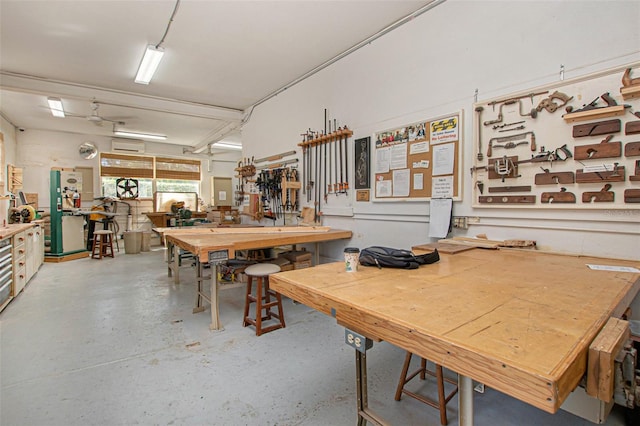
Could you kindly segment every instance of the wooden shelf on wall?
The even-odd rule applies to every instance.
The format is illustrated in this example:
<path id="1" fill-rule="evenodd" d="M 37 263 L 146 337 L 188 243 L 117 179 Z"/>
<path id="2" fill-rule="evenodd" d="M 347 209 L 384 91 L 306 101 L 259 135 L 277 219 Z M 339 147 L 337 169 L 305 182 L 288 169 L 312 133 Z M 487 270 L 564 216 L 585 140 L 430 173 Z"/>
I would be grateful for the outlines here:
<path id="1" fill-rule="evenodd" d="M 565 114 L 563 118 L 567 123 L 571 123 L 581 121 L 595 120 L 599 119 L 612 117 L 624 115 L 626 107 L 623 105 L 617 105 L 609 107 L 597 108 L 590 110 Z"/>
<path id="2" fill-rule="evenodd" d="M 635 86 L 620 87 L 620 92 L 624 100 L 634 99 L 636 98 L 640 98 L 640 85 L 633 85 Z"/>

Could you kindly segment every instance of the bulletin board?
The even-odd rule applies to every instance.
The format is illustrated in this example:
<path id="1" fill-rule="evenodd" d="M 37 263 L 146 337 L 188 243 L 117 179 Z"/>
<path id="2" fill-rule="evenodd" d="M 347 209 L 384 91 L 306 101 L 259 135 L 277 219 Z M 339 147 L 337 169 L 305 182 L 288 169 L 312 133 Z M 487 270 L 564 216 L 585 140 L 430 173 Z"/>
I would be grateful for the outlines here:
<path id="1" fill-rule="evenodd" d="M 452 198 L 458 201 L 461 197 L 461 159 L 462 123 L 463 111 L 432 119 L 416 122 L 374 133 L 373 194 L 373 201 L 422 201 L 434 198 Z"/>
<path id="2" fill-rule="evenodd" d="M 474 165 L 471 172 L 472 179 L 474 207 L 487 208 L 526 208 L 595 210 L 600 209 L 640 209 L 640 64 L 633 64 L 569 80 L 562 81 L 474 104 Z"/>

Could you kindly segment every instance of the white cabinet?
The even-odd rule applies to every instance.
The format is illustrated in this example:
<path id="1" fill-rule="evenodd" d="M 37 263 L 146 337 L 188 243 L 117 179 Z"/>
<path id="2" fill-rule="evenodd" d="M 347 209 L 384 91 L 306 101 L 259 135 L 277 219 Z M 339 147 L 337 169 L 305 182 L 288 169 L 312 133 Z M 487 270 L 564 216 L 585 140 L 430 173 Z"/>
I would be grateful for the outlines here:
<path id="1" fill-rule="evenodd" d="M 14 278 L 13 295 L 14 297 L 23 290 L 27 282 L 26 267 L 26 248 L 27 231 L 21 231 L 13 235 L 13 272 Z"/>
<path id="2" fill-rule="evenodd" d="M 13 251 L 13 281 L 14 283 L 12 295 L 15 296 L 20 293 L 29 281 L 38 270 L 44 261 L 44 231 L 40 223 L 12 235 Z"/>
<path id="3" fill-rule="evenodd" d="M 26 234 L 26 277 L 27 283 L 39 269 L 44 260 L 44 233 L 41 225 L 37 224 L 31 229 L 24 231 Z"/>

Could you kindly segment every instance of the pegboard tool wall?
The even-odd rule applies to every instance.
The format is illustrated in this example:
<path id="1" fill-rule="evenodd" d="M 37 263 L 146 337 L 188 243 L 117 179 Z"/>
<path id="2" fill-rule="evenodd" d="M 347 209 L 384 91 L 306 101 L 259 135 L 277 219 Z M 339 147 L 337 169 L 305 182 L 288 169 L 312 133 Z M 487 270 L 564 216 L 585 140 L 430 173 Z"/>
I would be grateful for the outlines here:
<path id="1" fill-rule="evenodd" d="M 634 130 L 640 126 L 640 117 L 633 112 L 640 112 L 640 98 L 621 94 L 623 76 L 627 68 L 631 67 L 635 77 L 640 76 L 640 63 L 634 64 L 503 96 L 474 104 L 473 110 L 474 148 L 474 163 L 471 173 L 474 207 L 493 208 L 497 207 L 559 209 L 640 209 L 640 202 L 637 195 L 640 190 L 640 131 Z"/>

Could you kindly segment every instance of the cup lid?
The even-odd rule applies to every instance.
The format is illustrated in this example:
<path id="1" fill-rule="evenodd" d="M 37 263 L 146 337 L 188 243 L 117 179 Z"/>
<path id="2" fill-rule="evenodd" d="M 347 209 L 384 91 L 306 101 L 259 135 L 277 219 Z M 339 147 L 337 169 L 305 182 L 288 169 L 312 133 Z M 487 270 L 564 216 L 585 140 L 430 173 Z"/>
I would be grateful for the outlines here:
<path id="1" fill-rule="evenodd" d="M 360 251 L 360 249 L 356 247 L 347 247 L 344 249 L 344 253 L 359 253 Z"/>

